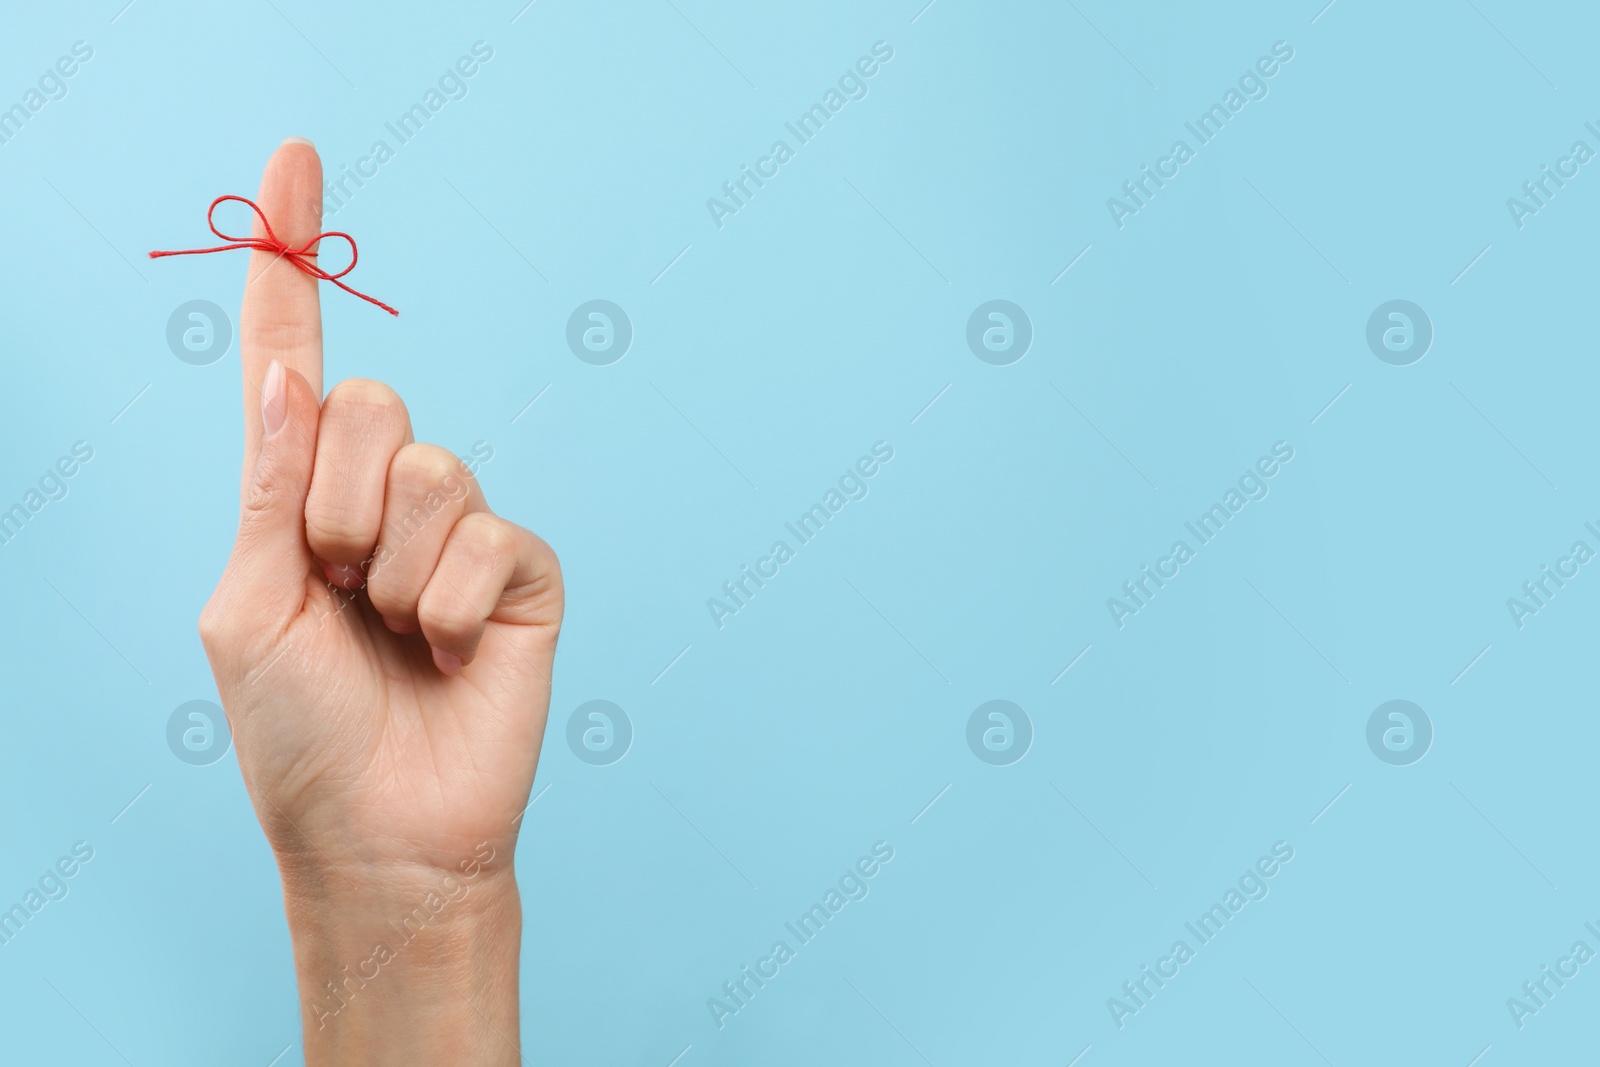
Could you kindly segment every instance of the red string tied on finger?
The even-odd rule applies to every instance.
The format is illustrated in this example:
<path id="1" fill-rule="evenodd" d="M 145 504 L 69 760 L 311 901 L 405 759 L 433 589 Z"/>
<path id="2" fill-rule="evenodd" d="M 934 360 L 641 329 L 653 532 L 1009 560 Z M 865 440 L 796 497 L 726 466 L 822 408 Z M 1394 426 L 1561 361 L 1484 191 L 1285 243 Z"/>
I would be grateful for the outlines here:
<path id="1" fill-rule="evenodd" d="M 337 231 L 319 233 L 300 247 L 292 248 L 277 238 L 265 215 L 256 203 L 241 196 L 225 195 L 217 197 L 210 205 L 207 215 L 208 226 L 217 237 L 228 243 L 216 247 L 169 251 L 150 251 L 149 258 L 183 255 L 205 254 L 240 249 L 248 249 L 266 252 L 287 260 L 302 272 L 318 280 L 330 282 L 341 289 L 396 316 L 398 311 L 386 304 L 349 286 L 340 280 L 354 269 L 358 261 L 357 244 L 349 234 Z M 266 236 L 244 238 L 227 235 L 218 229 L 214 221 L 214 212 L 219 205 L 229 200 L 246 204 L 260 220 Z M 332 238 L 342 239 L 348 243 L 351 253 L 351 262 L 341 271 L 330 273 L 314 262 L 318 253 L 310 250 L 320 242 Z"/>

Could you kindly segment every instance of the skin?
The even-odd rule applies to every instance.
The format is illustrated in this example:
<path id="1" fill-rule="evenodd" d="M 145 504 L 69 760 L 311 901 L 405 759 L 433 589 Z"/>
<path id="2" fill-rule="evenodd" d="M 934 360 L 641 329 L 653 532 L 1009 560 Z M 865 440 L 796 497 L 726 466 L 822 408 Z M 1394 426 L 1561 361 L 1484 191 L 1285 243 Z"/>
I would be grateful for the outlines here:
<path id="1" fill-rule="evenodd" d="M 299 984 L 307 1064 L 518 1064 L 518 973 L 522 914 L 512 864 L 517 828 L 529 796 L 548 710 L 551 668 L 564 604 L 558 559 L 542 539 L 490 511 L 480 487 L 451 452 L 415 441 L 405 404 L 382 383 L 352 378 L 322 394 L 322 337 L 317 282 L 269 253 L 252 252 L 240 324 L 245 440 L 238 536 L 228 565 L 200 620 L 200 632 L 230 724 L 244 781 L 280 868 Z M 266 165 L 257 201 L 282 241 L 296 248 L 320 232 L 322 164 L 310 143 L 291 138 Z"/>

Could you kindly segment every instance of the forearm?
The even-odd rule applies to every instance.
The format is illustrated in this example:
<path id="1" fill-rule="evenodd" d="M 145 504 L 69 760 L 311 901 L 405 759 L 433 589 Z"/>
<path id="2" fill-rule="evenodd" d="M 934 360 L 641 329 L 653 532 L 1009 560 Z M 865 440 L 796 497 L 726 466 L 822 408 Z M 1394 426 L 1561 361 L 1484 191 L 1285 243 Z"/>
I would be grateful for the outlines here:
<path id="1" fill-rule="evenodd" d="M 303 1021 L 305 1058 L 308 1067 L 451 1063 L 471 1067 L 519 1063 L 518 978 L 522 909 L 508 859 L 495 870 L 487 863 L 473 877 L 443 870 L 391 872 L 376 875 L 308 870 L 296 865 L 284 865 L 285 900 L 293 943 Z"/>

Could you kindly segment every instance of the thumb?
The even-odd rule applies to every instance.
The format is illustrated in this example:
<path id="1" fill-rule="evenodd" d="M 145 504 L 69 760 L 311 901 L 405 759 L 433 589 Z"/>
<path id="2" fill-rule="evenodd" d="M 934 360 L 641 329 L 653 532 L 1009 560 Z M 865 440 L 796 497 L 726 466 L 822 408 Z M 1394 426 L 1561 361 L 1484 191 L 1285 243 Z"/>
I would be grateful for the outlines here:
<path id="1" fill-rule="evenodd" d="M 313 560 L 305 535 L 304 511 L 314 466 L 320 406 L 305 377 L 273 359 L 264 377 L 261 395 L 262 437 L 255 468 L 245 487 L 236 542 L 230 566 L 246 600 L 258 612 L 286 619 L 302 606 Z"/>

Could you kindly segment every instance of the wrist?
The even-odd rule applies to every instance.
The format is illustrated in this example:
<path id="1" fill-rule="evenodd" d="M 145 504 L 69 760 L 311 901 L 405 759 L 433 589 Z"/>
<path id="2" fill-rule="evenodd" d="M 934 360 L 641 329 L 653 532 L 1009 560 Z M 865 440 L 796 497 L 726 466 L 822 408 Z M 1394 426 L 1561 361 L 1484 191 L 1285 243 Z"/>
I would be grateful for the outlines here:
<path id="1" fill-rule="evenodd" d="M 288 920 L 293 943 L 308 1064 L 423 1063 L 499 1064 L 518 1062 L 517 987 L 522 911 L 510 859 L 486 844 L 454 870 L 411 865 L 341 869 L 280 858 Z"/>

